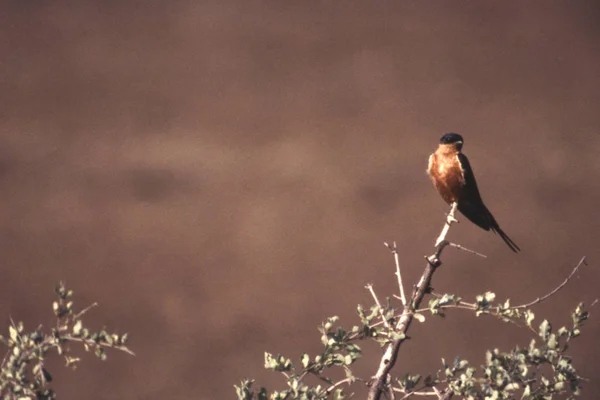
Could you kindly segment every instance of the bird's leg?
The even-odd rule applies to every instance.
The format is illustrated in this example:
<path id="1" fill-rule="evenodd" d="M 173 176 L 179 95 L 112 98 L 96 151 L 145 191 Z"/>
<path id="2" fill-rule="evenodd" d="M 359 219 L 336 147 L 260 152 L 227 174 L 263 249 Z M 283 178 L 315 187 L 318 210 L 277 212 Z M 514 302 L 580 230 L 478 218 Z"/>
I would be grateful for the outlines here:
<path id="1" fill-rule="evenodd" d="M 446 223 L 449 224 L 454 223 L 458 223 L 461 221 L 459 221 L 456 219 L 455 219 L 454 215 L 457 209 L 457 202 L 453 202 L 451 205 L 450 211 L 444 215 L 446 215 Z"/>
<path id="2" fill-rule="evenodd" d="M 450 212 L 447 214 L 446 218 L 446 222 L 444 226 L 442 231 L 436 241 L 435 246 L 436 247 L 438 247 L 445 239 L 451 224 L 455 222 L 459 222 L 455 219 L 454 215 L 457 209 L 457 202 L 453 202 L 451 206 Z"/>

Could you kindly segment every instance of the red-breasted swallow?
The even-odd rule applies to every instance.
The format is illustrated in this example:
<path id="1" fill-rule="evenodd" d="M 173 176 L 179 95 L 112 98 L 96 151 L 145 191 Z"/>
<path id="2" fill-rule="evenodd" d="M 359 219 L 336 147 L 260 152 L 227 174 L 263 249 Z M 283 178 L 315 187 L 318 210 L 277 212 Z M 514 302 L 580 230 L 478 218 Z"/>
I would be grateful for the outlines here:
<path id="1" fill-rule="evenodd" d="M 484 230 L 497 233 L 514 252 L 521 250 L 500 227 L 491 213 L 482 201 L 473 172 L 468 159 L 462 152 L 463 140 L 462 136 L 456 133 L 447 133 L 442 136 L 438 148 L 429 158 L 428 173 L 432 180 L 434 185 L 446 203 L 451 204 L 457 201 L 457 208 L 469 220 Z"/>

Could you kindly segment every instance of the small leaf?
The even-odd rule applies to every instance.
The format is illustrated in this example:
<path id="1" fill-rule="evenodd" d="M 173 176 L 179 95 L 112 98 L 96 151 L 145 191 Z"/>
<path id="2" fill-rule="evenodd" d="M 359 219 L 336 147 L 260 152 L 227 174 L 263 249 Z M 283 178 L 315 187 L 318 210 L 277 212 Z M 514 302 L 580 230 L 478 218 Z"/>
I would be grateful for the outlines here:
<path id="1" fill-rule="evenodd" d="M 83 324 L 81 320 L 77 320 L 73 327 L 73 333 L 75 336 L 79 336 L 81 333 L 83 326 Z"/>
<path id="2" fill-rule="evenodd" d="M 551 326 L 548 320 L 545 320 L 540 324 L 539 329 L 539 336 L 546 341 L 551 331 Z"/>
<path id="3" fill-rule="evenodd" d="M 13 342 L 18 342 L 18 333 L 16 328 L 12 325 L 10 326 L 9 327 L 9 331 L 10 337 Z"/>
<path id="4" fill-rule="evenodd" d="M 104 349 L 100 347 L 97 347 L 95 350 L 95 355 L 100 359 L 103 361 L 105 361 L 107 357 L 106 353 Z"/>
<path id="5" fill-rule="evenodd" d="M 342 389 L 336 389 L 333 395 L 333 399 L 336 400 L 344 400 L 346 397 Z"/>
<path id="6" fill-rule="evenodd" d="M 574 338 L 575 337 L 579 336 L 580 334 L 580 330 L 576 328 L 571 331 L 571 335 L 570 336 Z"/>
<path id="7" fill-rule="evenodd" d="M 535 317 L 535 314 L 530 310 L 526 310 L 524 314 L 526 325 L 531 328 L 532 326 L 531 324 Z"/>
<path id="8" fill-rule="evenodd" d="M 406 338 L 406 336 L 405 334 L 401 332 L 390 331 L 389 330 L 388 335 L 393 341 L 396 341 L 401 340 Z"/>
<path id="9" fill-rule="evenodd" d="M 264 368 L 266 369 L 275 370 L 276 366 L 277 368 L 277 363 L 271 353 L 265 352 L 264 355 Z"/>
<path id="10" fill-rule="evenodd" d="M 415 313 L 413 316 L 415 319 L 422 323 L 425 321 L 425 316 L 423 316 L 423 315 L 419 313 Z"/>
<path id="11" fill-rule="evenodd" d="M 545 387 L 548 387 L 550 383 L 548 379 L 543 376 L 541 376 L 540 380 L 542 385 Z"/>
<path id="12" fill-rule="evenodd" d="M 301 358 L 301 362 L 304 368 L 307 368 L 310 362 L 310 358 L 308 354 L 304 353 Z"/>
<path id="13" fill-rule="evenodd" d="M 548 348 L 552 349 L 553 350 L 557 348 L 558 342 L 555 334 L 550 334 L 547 342 Z"/>

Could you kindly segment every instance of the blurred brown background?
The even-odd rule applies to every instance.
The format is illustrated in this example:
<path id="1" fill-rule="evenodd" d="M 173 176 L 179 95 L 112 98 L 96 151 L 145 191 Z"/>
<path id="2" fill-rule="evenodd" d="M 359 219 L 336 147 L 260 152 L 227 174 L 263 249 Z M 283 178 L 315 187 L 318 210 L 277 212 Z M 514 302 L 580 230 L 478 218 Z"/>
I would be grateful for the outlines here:
<path id="1" fill-rule="evenodd" d="M 355 304 L 373 304 L 363 285 L 372 281 L 381 299 L 397 292 L 392 259 L 381 242 L 398 240 L 406 281 L 416 281 L 448 210 L 425 175 L 426 159 L 445 131 L 461 132 L 485 201 L 508 234 L 524 249 L 515 256 L 498 237 L 465 222 L 451 229 L 450 239 L 489 255 L 487 261 L 450 248 L 434 281 L 435 289 L 469 298 L 488 289 L 519 304 L 544 294 L 561 282 L 584 254 L 590 262 L 563 291 L 537 309 L 539 318 L 554 315 L 556 325 L 570 322 L 569 311 L 579 302 L 597 299 L 600 173 L 600 63 L 599 10 L 596 2 L 435 2 L 347 2 L 97 1 L 61 2 L 3 1 L 0 12 L 0 184 L 3 199 L 0 214 L 3 267 L 0 314 L 5 327 L 11 315 L 33 329 L 40 322 L 50 326 L 54 283 L 65 279 L 81 307 L 97 299 L 101 305 L 88 316 L 88 324 L 130 332 L 135 358 L 112 351 L 106 364 L 87 356 L 77 372 L 66 371 L 55 361 L 56 388 L 63 399 L 233 399 L 233 384 L 247 376 L 276 389 L 284 386 L 279 376 L 262 370 L 264 350 L 297 358 L 304 350 L 314 354 L 321 349 L 316 326 L 329 315 L 340 315 L 345 327 L 357 323 Z M 480 366 L 486 348 L 528 343 L 531 336 L 518 327 L 454 311 L 446 319 L 415 325 L 395 372 L 432 373 L 440 364 L 439 358 L 460 355 Z M 582 338 L 571 348 L 582 374 L 590 378 L 584 398 L 597 398 L 599 316 L 595 308 Z M 368 346 L 374 356 L 359 361 L 356 372 L 366 378 L 375 372 L 379 351 Z"/>

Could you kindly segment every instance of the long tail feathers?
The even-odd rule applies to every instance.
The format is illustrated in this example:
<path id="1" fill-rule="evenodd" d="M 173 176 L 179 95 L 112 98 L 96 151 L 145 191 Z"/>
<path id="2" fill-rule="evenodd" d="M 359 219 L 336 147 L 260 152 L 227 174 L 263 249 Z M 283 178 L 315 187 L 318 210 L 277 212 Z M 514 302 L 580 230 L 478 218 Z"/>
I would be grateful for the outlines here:
<path id="1" fill-rule="evenodd" d="M 517 244 L 498 226 L 496 224 L 496 227 L 492 227 L 491 229 L 498 234 L 509 247 L 515 253 L 521 250 Z"/>
<path id="2" fill-rule="evenodd" d="M 458 205 L 458 210 L 467 218 L 472 222 L 481 228 L 487 231 L 491 230 L 495 233 L 497 233 L 513 252 L 517 252 L 521 250 L 517 244 L 501 229 L 491 213 L 483 203 L 478 204 L 468 203 L 465 202 Z"/>

